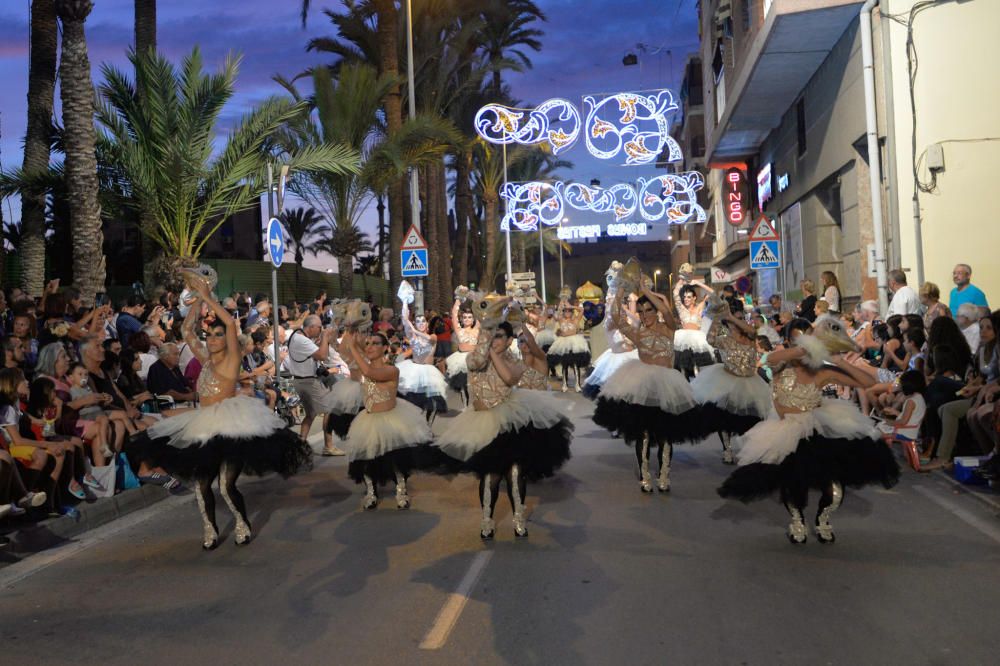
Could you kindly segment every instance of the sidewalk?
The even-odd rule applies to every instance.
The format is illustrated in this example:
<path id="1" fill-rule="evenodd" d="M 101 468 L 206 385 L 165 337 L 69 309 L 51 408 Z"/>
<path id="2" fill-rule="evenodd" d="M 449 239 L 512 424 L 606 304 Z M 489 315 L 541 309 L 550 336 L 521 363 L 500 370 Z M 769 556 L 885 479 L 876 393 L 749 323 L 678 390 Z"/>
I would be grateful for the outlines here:
<path id="1" fill-rule="evenodd" d="M 965 495 L 972 497 L 988 506 L 1000 516 L 1000 492 L 986 485 L 974 485 L 964 484 L 956 480 L 950 473 L 943 470 L 937 470 L 931 473 L 937 478 L 942 479 L 951 486 L 953 493 L 957 495 Z"/>

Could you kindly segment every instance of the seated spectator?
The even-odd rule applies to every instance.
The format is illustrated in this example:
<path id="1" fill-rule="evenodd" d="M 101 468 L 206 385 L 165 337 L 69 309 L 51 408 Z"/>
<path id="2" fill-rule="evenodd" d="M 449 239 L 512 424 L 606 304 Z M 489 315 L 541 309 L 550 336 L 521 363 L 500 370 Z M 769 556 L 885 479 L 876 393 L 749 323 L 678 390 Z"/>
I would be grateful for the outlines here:
<path id="1" fill-rule="evenodd" d="M 900 376 L 900 391 L 905 398 L 900 410 L 890 408 L 885 411 L 890 418 L 886 424 L 891 427 L 892 440 L 901 444 L 908 460 L 915 470 L 920 470 L 919 454 L 917 444 L 921 428 L 927 409 L 923 393 L 926 389 L 926 383 L 923 373 L 909 369 Z"/>
<path id="2" fill-rule="evenodd" d="M 0 484 L 0 504 L 7 515 L 22 515 L 30 508 L 37 508 L 47 503 L 49 496 L 42 488 L 51 482 L 50 471 L 54 461 L 43 449 L 21 443 L 20 423 L 21 419 L 19 392 L 27 393 L 27 384 L 20 370 L 12 369 L 0 369 L 0 474 L 0 478 L 9 479 L 9 484 Z"/>
<path id="3" fill-rule="evenodd" d="M 830 314 L 831 310 L 829 305 L 826 301 L 818 300 L 815 305 L 815 313 L 817 317 Z"/>
<path id="4" fill-rule="evenodd" d="M 11 337 L 20 340 L 23 357 L 22 367 L 28 371 L 26 374 L 30 374 L 35 365 L 40 347 L 37 337 L 35 317 L 29 314 L 14 314 L 12 325 L 12 332 Z"/>
<path id="5" fill-rule="evenodd" d="M 132 293 L 119 310 L 119 314 L 116 320 L 116 328 L 117 336 L 123 347 L 128 346 L 132 335 L 139 332 L 142 327 L 142 323 L 140 319 L 146 308 L 146 304 L 145 300 L 142 296 Z"/>
<path id="6" fill-rule="evenodd" d="M 277 392 L 270 387 L 270 374 L 273 370 L 274 364 L 268 357 L 263 349 L 267 336 L 265 331 L 258 329 L 251 336 L 241 335 L 240 340 L 244 347 L 244 354 L 241 366 L 240 383 L 248 389 L 248 394 L 262 399 L 273 409 L 277 400 Z"/>
<path id="7" fill-rule="evenodd" d="M 29 428 L 35 436 L 35 440 L 51 454 L 55 455 L 60 453 L 65 456 L 63 468 L 65 481 L 70 495 L 80 501 L 87 498 L 84 486 L 103 491 L 103 487 L 94 479 L 90 472 L 90 461 L 86 458 L 84 441 L 80 438 L 61 436 L 56 433 L 56 424 L 61 417 L 62 403 L 55 392 L 55 383 L 47 377 L 41 377 L 34 380 L 31 384 L 26 412 Z"/>
<path id="8" fill-rule="evenodd" d="M 945 317 L 939 317 L 934 320 L 931 327 L 927 332 L 927 348 L 930 352 L 927 357 L 927 375 L 933 375 L 936 371 L 934 366 L 935 360 L 934 350 L 939 346 L 946 346 L 955 358 L 960 367 L 955 369 L 957 376 L 964 378 L 968 371 L 972 360 L 972 351 L 965 336 L 954 319 Z"/>
<path id="9" fill-rule="evenodd" d="M 173 343 L 166 343 L 160 349 L 160 358 L 150 367 L 146 383 L 149 390 L 155 395 L 162 395 L 171 397 L 175 402 L 195 402 L 197 398 L 197 393 L 191 389 L 179 367 L 179 350 L 177 345 Z"/>
<path id="10" fill-rule="evenodd" d="M 980 317 L 980 310 L 976 305 L 967 302 L 960 305 L 956 313 L 955 320 L 966 339 L 971 350 L 977 350 L 980 345 L 980 328 L 978 324 Z"/>
<path id="11" fill-rule="evenodd" d="M 756 346 L 758 354 L 758 360 L 757 364 L 758 372 L 764 379 L 770 383 L 773 378 L 773 371 L 767 363 L 767 357 L 773 351 L 774 347 L 769 337 L 764 335 L 758 335 L 756 339 Z"/>
<path id="12" fill-rule="evenodd" d="M 25 361 L 25 356 L 21 339 L 14 337 L 8 337 L 3 339 L 4 363 L 3 368 L 13 368 L 24 369 Z"/>
<path id="13" fill-rule="evenodd" d="M 152 352 L 152 344 L 148 334 L 144 331 L 140 330 L 131 336 L 128 346 L 139 354 L 141 362 L 141 367 L 138 373 L 141 379 L 146 380 L 150 369 L 158 360 L 157 356 Z"/>
<path id="14" fill-rule="evenodd" d="M 952 312 L 949 307 L 940 301 L 940 289 L 936 284 L 929 282 L 925 282 L 920 289 L 919 296 L 921 303 L 926 309 L 923 317 L 925 329 L 929 329 L 933 321 L 939 317 L 943 316 L 948 317 L 952 317 Z"/>
<path id="15" fill-rule="evenodd" d="M 112 353 L 116 355 L 120 355 L 122 351 L 122 346 L 120 341 L 114 338 L 106 338 L 102 344 L 106 352 Z"/>
<path id="16" fill-rule="evenodd" d="M 142 361 L 137 352 L 132 349 L 125 349 L 119 359 L 119 374 L 115 381 L 117 386 L 132 405 L 139 410 L 144 404 L 154 399 L 153 394 L 147 389 L 147 385 L 138 375 Z"/>
<path id="17" fill-rule="evenodd" d="M 969 363 L 960 359 L 961 353 L 956 353 L 954 349 L 942 343 L 932 348 L 929 364 L 932 368 L 932 374 L 925 393 L 927 408 L 924 425 L 924 446 L 922 457 L 927 458 L 931 456 L 932 452 L 946 462 L 950 461 L 951 451 L 948 447 L 953 447 L 953 442 L 946 444 L 945 449 L 934 451 L 937 444 L 942 438 L 943 424 L 940 410 L 946 404 L 954 401 L 956 396 L 965 385 L 964 373 Z M 936 323 L 944 320 L 939 318 Z"/>

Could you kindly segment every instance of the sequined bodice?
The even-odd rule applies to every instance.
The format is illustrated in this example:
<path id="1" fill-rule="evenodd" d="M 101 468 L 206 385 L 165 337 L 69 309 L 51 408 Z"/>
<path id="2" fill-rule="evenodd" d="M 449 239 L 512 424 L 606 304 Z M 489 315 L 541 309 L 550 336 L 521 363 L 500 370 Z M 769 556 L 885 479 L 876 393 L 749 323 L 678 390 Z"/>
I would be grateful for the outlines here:
<path id="1" fill-rule="evenodd" d="M 701 325 L 702 315 L 696 310 L 690 310 L 685 307 L 678 307 L 679 315 L 679 319 L 683 325 Z"/>
<path id="2" fill-rule="evenodd" d="M 822 392 L 820 388 L 810 383 L 800 383 L 793 368 L 785 368 L 774 378 L 773 391 L 775 403 L 782 407 L 805 412 L 819 407 L 822 401 Z"/>
<path id="3" fill-rule="evenodd" d="M 565 336 L 574 335 L 578 332 L 578 328 L 575 322 L 571 321 L 561 320 L 558 327 L 560 333 Z"/>
<path id="4" fill-rule="evenodd" d="M 455 331 L 460 345 L 473 345 L 476 343 L 478 336 L 478 331 L 475 329 L 470 327 L 468 328 L 460 328 Z"/>
<path id="5" fill-rule="evenodd" d="M 674 355 L 673 341 L 669 337 L 647 329 L 639 329 L 637 345 L 641 361 L 672 366 Z"/>
<path id="6" fill-rule="evenodd" d="M 524 373 L 522 374 L 517 387 L 533 390 L 548 390 L 548 381 L 546 376 L 533 367 L 526 365 Z"/>
<path id="7" fill-rule="evenodd" d="M 388 402 L 395 398 L 395 391 L 386 388 L 364 376 L 362 380 L 363 398 L 366 411 L 371 412 L 375 406 Z"/>
<path id="8" fill-rule="evenodd" d="M 234 392 L 234 386 L 227 386 L 225 382 L 216 375 L 212 363 L 208 362 L 202 367 L 197 384 L 198 394 L 201 399 L 211 402 L 231 396 Z"/>
<path id="9" fill-rule="evenodd" d="M 414 335 L 409 338 L 409 341 L 414 361 L 418 359 L 423 359 L 433 352 L 434 344 L 426 337 L 419 335 Z"/>
<path id="10" fill-rule="evenodd" d="M 489 363 L 485 370 L 470 372 L 469 378 L 470 398 L 475 408 L 481 410 L 494 408 L 508 399 L 513 389 L 505 383 L 498 373 L 493 364 Z M 517 369 L 521 364 L 509 350 L 503 353 L 507 363 Z"/>
<path id="11" fill-rule="evenodd" d="M 714 345 L 722 354 L 725 370 L 732 374 L 741 377 L 751 377 L 757 372 L 757 351 L 754 344 L 741 344 L 725 329 L 724 329 L 716 334 Z"/>

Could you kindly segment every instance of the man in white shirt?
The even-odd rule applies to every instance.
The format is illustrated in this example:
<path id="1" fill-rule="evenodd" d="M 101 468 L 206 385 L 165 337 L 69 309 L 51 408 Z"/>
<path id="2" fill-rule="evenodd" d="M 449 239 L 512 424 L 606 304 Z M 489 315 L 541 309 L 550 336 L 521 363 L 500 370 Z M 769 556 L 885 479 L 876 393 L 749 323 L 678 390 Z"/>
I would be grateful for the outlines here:
<path id="1" fill-rule="evenodd" d="M 889 272 L 888 279 L 889 289 L 894 293 L 885 317 L 887 319 L 894 315 L 921 314 L 921 305 L 917 293 L 907 285 L 907 278 L 903 271 L 897 269 Z"/>
<path id="2" fill-rule="evenodd" d="M 978 306 L 970 302 L 965 302 L 960 305 L 955 313 L 955 320 L 969 344 L 971 352 L 975 354 L 979 347 L 981 339 L 980 335 L 979 316 L 980 312 Z"/>
<path id="3" fill-rule="evenodd" d="M 317 362 L 326 361 L 329 355 L 330 340 L 336 334 L 333 329 L 323 329 L 320 316 L 312 315 L 304 319 L 302 328 L 292 332 L 287 341 L 288 353 L 283 366 L 292 374 L 294 387 L 302 401 L 305 412 L 305 418 L 301 426 L 300 435 L 303 439 L 307 439 L 313 421 L 317 415 L 322 414 L 326 419 L 331 409 L 331 390 L 325 386 L 317 375 Z M 324 422 L 324 455 L 345 455 L 343 451 L 333 445 L 333 432 L 327 432 Z"/>

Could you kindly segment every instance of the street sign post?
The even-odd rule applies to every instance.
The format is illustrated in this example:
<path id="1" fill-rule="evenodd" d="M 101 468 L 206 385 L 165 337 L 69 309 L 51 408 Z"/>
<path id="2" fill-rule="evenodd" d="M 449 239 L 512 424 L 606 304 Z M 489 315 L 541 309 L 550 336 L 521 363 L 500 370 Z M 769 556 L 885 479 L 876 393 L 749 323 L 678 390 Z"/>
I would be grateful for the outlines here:
<path id="1" fill-rule="evenodd" d="M 429 273 L 427 263 L 427 249 L 408 249 L 401 251 L 401 276 L 405 278 L 426 277 Z"/>
<path id="2" fill-rule="evenodd" d="M 285 246 L 284 231 L 280 222 L 277 218 L 273 217 L 269 220 L 267 227 L 267 244 L 268 256 L 274 269 L 280 268 L 282 264 L 285 251 Z"/>
<path id="3" fill-rule="evenodd" d="M 780 268 L 781 264 L 781 257 L 780 244 L 778 240 L 770 240 L 766 241 L 749 241 L 751 262 L 749 267 L 753 270 Z"/>
<path id="4" fill-rule="evenodd" d="M 401 278 L 421 278 L 429 276 L 428 247 L 426 242 L 415 225 L 411 225 L 404 237 L 401 247 Z M 418 314 L 423 314 L 423 294 L 421 282 L 418 279 L 414 297 L 414 307 Z"/>

